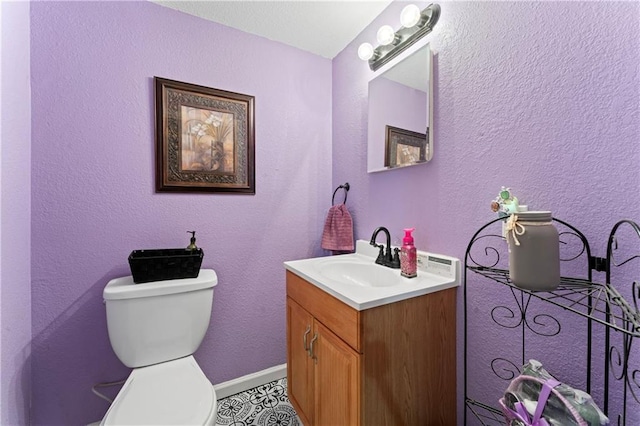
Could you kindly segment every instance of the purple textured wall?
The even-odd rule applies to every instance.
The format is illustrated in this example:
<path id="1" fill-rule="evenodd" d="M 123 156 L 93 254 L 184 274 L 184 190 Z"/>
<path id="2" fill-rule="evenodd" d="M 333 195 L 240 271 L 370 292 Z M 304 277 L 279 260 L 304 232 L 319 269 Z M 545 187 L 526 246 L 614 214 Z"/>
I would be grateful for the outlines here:
<path id="1" fill-rule="evenodd" d="M 367 84 L 372 74 L 365 62 L 357 58 L 357 48 L 362 41 L 374 42 L 376 29 L 387 23 L 399 27 L 399 13 L 405 3 L 394 2 L 333 61 L 333 184 L 349 181 L 352 188 L 349 198 L 357 238 L 369 238 L 373 229 L 383 224 L 391 229 L 395 242 L 400 241 L 402 228 L 415 226 L 416 247 L 463 258 L 471 235 L 483 224 L 495 217 L 488 205 L 503 185 L 510 186 L 520 199 L 534 209 L 547 209 L 580 229 L 588 238 L 596 255 L 605 256 L 607 234 L 616 221 L 625 217 L 640 221 L 640 205 L 637 201 L 640 185 L 640 80 L 638 70 L 640 59 L 640 3 L 631 2 L 439 2 L 443 10 L 437 26 L 428 37 L 434 52 L 434 159 L 426 165 L 373 174 L 366 174 L 367 130 Z M 462 327 L 458 327 L 459 390 L 462 394 Z M 550 347 L 549 359 L 565 357 L 566 346 Z M 489 293 L 472 302 L 480 305 L 492 302 Z M 462 324 L 462 292 L 459 293 L 458 322 Z M 484 331 L 471 325 L 471 334 Z"/>
<path id="2" fill-rule="evenodd" d="M 0 365 L 0 425 L 17 425 L 29 423 L 29 405 L 31 389 L 31 238 L 31 154 L 30 75 L 29 46 L 30 42 L 29 27 L 29 2 L 0 2 L 1 54 L 0 63 L 1 86 L 0 121 L 1 149 L 0 186 L 1 196 L 0 225 Z"/>
<path id="3" fill-rule="evenodd" d="M 205 250 L 203 267 L 216 269 L 218 277 L 210 329 L 195 357 L 214 384 L 286 362 L 284 260 L 321 255 L 319 240 L 331 193 L 331 60 L 147 2 L 33 2 L 31 18 L 33 105 L 32 173 L 33 279 L 32 290 L 33 340 L 33 424 L 79 424 L 100 419 L 108 405 L 90 392 L 92 384 L 119 379 L 129 374 L 110 349 L 101 292 L 109 279 L 130 274 L 126 258 L 132 249 L 187 246 L 189 230 L 197 230 L 197 244 Z M 162 194 L 154 193 L 154 127 L 153 76 L 167 78 L 256 96 L 256 195 Z"/>

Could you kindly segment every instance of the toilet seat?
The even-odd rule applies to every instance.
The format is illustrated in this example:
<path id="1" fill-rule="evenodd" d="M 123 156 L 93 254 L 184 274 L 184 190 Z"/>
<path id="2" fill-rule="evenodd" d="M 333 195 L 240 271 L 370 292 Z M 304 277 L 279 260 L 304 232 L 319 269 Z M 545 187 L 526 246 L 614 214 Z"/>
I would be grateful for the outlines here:
<path id="1" fill-rule="evenodd" d="M 215 424 L 217 409 L 216 395 L 213 387 L 192 356 L 182 358 L 146 367 L 137 368 L 133 370 L 103 419 L 100 425 L 211 425 Z"/>

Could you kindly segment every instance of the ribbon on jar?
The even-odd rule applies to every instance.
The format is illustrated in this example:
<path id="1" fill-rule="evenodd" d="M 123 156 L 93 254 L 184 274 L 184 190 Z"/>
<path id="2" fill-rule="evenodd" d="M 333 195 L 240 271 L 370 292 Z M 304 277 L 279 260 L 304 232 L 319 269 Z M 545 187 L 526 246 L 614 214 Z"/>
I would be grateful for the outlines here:
<path id="1" fill-rule="evenodd" d="M 523 235 L 525 232 L 525 228 L 522 223 L 518 223 L 518 217 L 516 214 L 512 214 L 507 221 L 506 225 L 507 235 L 510 231 L 514 242 L 519 247 L 520 243 L 517 237 L 519 235 Z"/>
<path id="2" fill-rule="evenodd" d="M 539 226 L 550 225 L 552 222 L 536 222 L 518 221 L 518 214 L 511 214 L 509 218 L 506 223 L 506 227 L 507 235 L 510 231 L 513 240 L 516 246 L 520 246 L 520 242 L 517 237 L 523 235 L 526 231 L 525 225 L 528 226 Z"/>

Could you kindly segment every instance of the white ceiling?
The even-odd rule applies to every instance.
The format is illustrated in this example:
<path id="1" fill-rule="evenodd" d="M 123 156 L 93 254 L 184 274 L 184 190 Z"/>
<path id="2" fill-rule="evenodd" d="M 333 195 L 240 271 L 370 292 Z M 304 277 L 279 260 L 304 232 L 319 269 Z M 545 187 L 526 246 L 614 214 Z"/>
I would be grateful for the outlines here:
<path id="1" fill-rule="evenodd" d="M 376 17 L 390 4 L 392 0 L 356 0 L 334 1 L 312 0 L 282 0 L 278 1 L 268 0 L 218 0 L 196 1 L 175 1 L 153 0 L 153 2 L 253 34 L 286 44 L 331 59 L 341 51 Z"/>

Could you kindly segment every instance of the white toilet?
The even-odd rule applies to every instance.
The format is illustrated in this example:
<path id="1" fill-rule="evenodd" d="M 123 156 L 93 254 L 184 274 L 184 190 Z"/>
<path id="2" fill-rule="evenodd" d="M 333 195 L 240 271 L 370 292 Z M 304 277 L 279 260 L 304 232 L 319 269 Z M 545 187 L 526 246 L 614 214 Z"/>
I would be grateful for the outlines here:
<path id="1" fill-rule="evenodd" d="M 103 295 L 106 305 L 107 322 L 109 338 L 113 349 L 120 360 L 133 370 L 102 420 L 101 425 L 215 425 L 217 410 L 216 394 L 213 387 L 196 362 L 192 355 L 202 342 L 210 322 L 214 287 L 217 283 L 217 276 L 214 270 L 202 269 L 197 278 L 171 280 L 134 284 L 131 276 L 111 280 L 104 289 Z"/>

